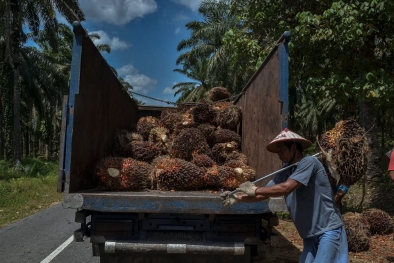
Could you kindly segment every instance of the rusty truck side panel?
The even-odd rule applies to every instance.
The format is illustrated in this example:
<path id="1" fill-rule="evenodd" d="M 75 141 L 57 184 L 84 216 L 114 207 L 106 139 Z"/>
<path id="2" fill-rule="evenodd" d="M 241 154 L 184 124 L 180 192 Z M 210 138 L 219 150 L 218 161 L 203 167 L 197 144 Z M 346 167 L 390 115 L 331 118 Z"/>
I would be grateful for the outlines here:
<path id="1" fill-rule="evenodd" d="M 137 115 L 138 107 L 123 88 L 119 81 L 93 43 L 86 35 L 85 31 L 80 25 L 73 28 L 76 34 L 73 50 L 72 72 L 68 108 L 68 114 L 66 140 L 66 160 L 65 165 L 66 185 L 65 190 L 69 193 L 73 193 L 91 188 L 96 187 L 93 173 L 96 165 L 102 157 L 112 155 L 113 142 L 116 129 L 126 129 L 130 128 L 131 124 L 137 122 Z"/>
<path id="2" fill-rule="evenodd" d="M 287 127 L 288 87 L 288 53 L 287 46 L 290 36 L 287 31 L 281 38 L 260 67 L 245 87 L 235 103 L 242 109 L 242 122 L 240 130 L 242 138 L 242 152 L 248 156 L 250 166 L 256 169 L 256 174 L 259 178 L 280 169 L 282 164 L 278 160 L 277 155 L 268 152 L 265 147 L 283 128 Z M 259 185 L 264 186 L 271 178 L 261 181 Z"/>

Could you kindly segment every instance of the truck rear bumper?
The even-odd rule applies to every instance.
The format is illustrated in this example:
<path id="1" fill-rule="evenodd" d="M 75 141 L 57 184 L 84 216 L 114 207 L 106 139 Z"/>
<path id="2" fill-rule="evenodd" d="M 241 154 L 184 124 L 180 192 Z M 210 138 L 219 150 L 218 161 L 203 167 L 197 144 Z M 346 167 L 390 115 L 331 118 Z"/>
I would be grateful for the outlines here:
<path id="1" fill-rule="evenodd" d="M 233 255 L 244 255 L 245 251 L 245 247 L 243 243 L 238 242 L 214 243 L 194 243 L 172 244 L 146 243 L 120 242 L 106 241 L 104 247 L 105 253 L 154 253 L 177 254 L 210 254 Z"/>

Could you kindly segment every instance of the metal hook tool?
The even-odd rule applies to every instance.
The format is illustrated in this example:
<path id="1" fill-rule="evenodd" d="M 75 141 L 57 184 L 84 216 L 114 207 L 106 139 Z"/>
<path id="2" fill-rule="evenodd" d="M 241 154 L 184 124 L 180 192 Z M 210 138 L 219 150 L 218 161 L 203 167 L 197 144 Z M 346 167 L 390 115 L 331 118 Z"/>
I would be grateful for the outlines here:
<path id="1" fill-rule="evenodd" d="M 298 165 L 299 162 L 297 162 L 295 163 L 280 169 L 272 173 L 258 179 L 252 182 L 254 184 L 256 184 L 258 182 L 262 181 L 262 180 L 267 178 L 278 173 L 279 173 L 292 167 Z M 314 157 L 319 155 L 323 152 L 318 152 L 320 153 L 317 153 L 311 156 L 313 156 Z M 237 190 L 235 190 L 231 192 L 230 191 L 229 195 L 233 194 L 237 192 Z"/>

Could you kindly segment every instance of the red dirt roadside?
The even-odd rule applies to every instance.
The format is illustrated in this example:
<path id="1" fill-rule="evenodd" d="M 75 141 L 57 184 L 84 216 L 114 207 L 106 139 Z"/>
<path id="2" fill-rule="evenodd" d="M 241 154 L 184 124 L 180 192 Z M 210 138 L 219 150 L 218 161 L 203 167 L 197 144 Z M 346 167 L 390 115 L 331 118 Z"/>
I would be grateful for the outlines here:
<path id="1" fill-rule="evenodd" d="M 302 240 L 299 236 L 292 222 L 281 220 L 279 224 L 273 231 L 275 235 L 271 239 L 271 243 L 268 242 L 258 247 L 258 256 L 253 259 L 253 263 L 263 262 L 268 263 L 297 263 L 303 247 Z M 384 235 L 385 236 L 377 235 L 372 237 L 372 243 L 370 249 L 367 251 L 355 253 L 349 251 L 349 262 L 354 263 L 390 263 L 394 262 L 394 234 Z"/>

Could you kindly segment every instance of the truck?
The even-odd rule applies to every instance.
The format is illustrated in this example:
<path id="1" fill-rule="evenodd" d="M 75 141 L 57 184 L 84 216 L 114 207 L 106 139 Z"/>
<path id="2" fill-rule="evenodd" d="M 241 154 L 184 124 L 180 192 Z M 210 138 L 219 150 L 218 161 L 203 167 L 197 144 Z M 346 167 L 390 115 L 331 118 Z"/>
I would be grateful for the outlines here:
<path id="1" fill-rule="evenodd" d="M 99 256 L 101 262 L 249 262 L 257 250 L 257 246 L 270 237 L 272 227 L 278 224 L 277 212 L 287 211 L 283 198 L 272 198 L 265 201 L 253 203 L 238 203 L 228 207 L 223 206 L 218 193 L 206 191 L 103 191 L 98 189 L 98 183 L 94 173 L 96 164 L 103 158 L 112 155 L 114 135 L 117 129 L 130 129 L 142 116 L 159 116 L 166 107 L 159 106 L 137 105 L 121 84 L 80 23 L 73 24 L 74 37 L 69 95 L 64 96 L 63 102 L 59 160 L 58 191 L 63 193 L 63 208 L 75 209 L 75 221 L 81 225 L 74 233 L 74 241 L 81 242 L 89 238 L 92 245 L 93 256 Z M 242 140 L 242 152 L 248 156 L 250 166 L 256 170 L 257 179 L 279 169 L 283 166 L 276 155 L 268 153 L 265 147 L 283 128 L 287 127 L 288 117 L 288 95 L 289 61 L 288 44 L 290 40 L 290 34 L 287 30 L 277 42 L 265 60 L 233 103 L 242 109 L 242 120 L 236 129 Z M 264 186 L 270 178 L 258 183 Z"/>

